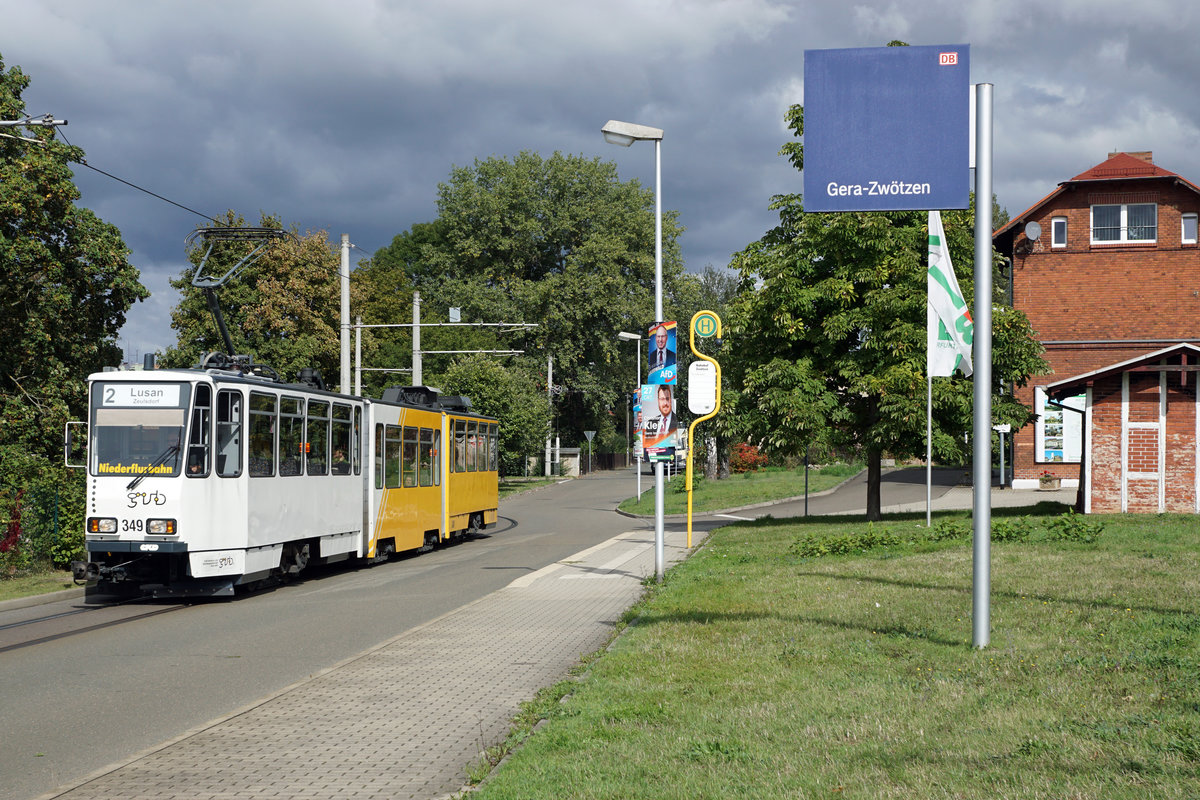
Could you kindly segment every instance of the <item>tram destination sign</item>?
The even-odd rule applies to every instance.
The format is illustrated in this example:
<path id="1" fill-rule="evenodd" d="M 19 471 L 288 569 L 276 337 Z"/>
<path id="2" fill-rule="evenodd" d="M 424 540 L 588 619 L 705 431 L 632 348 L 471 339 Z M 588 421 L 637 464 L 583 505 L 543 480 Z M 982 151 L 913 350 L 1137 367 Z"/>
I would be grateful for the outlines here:
<path id="1" fill-rule="evenodd" d="M 139 383 L 105 383 L 102 389 L 101 404 L 106 407 L 178 408 L 181 404 L 181 388 L 179 384 Z"/>
<path id="2" fill-rule="evenodd" d="M 969 44 L 804 51 L 804 210 L 819 212 L 966 209 L 969 204 L 969 147 L 970 125 Z"/>

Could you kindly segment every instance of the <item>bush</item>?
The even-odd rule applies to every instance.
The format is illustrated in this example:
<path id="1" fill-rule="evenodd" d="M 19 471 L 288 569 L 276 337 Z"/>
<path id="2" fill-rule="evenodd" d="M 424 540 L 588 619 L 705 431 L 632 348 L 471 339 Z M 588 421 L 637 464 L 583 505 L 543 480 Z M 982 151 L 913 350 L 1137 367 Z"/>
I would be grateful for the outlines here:
<path id="1" fill-rule="evenodd" d="M 671 490 L 677 494 L 686 494 L 687 490 L 686 469 L 680 471 L 671 482 Z M 692 486 L 693 493 L 699 490 L 705 479 L 705 475 L 703 470 L 693 469 Z"/>
<path id="2" fill-rule="evenodd" d="M 876 529 L 873 523 L 868 523 L 867 530 L 861 533 L 821 537 L 816 535 L 797 538 L 790 548 L 793 554 L 803 557 L 864 553 L 874 548 L 898 545 L 902 542 L 899 537 L 886 528 Z"/>
<path id="3" fill-rule="evenodd" d="M 969 531 L 966 525 L 949 520 L 940 521 L 927 533 L 925 538 L 929 541 L 936 542 L 968 538 Z"/>
<path id="4" fill-rule="evenodd" d="M 1065 513 L 1048 523 L 1048 532 L 1050 540 L 1059 541 L 1071 541 L 1085 543 L 1093 543 L 1097 541 L 1103 530 L 1104 526 L 1102 522 L 1089 520 L 1086 516 L 1077 514 L 1069 508 Z"/>
<path id="5" fill-rule="evenodd" d="M 0 541 L 0 575 L 5 575 L 24 568 L 23 548 L 19 548 L 20 540 L 22 504 L 23 491 L 19 491 L 9 509 L 9 519 L 5 521 L 3 537 Z"/>
<path id="6" fill-rule="evenodd" d="M 85 556 L 83 524 L 86 484 L 81 471 L 40 463 L 36 458 L 6 460 L 4 478 L 19 488 L 12 492 L 0 492 L 0 573 L 7 574 L 51 565 L 62 568 Z M 17 467 L 27 468 L 18 472 Z"/>
<path id="7" fill-rule="evenodd" d="M 740 442 L 733 445 L 730 461 L 730 470 L 734 473 L 742 473 L 753 472 L 767 465 L 767 456 L 761 452 L 757 446 Z"/>
<path id="8" fill-rule="evenodd" d="M 993 519 L 991 527 L 991 540 L 997 542 L 1025 542 L 1029 540 L 1033 527 L 1026 515 L 1016 520 L 1006 519 Z"/>

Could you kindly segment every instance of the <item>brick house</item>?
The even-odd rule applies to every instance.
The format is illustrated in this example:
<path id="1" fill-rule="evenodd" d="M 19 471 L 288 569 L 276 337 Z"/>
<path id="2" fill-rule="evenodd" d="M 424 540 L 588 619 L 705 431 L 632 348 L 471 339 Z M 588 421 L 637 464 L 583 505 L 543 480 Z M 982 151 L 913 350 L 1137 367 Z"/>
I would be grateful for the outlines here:
<path id="1" fill-rule="evenodd" d="M 1200 346 L 1181 343 L 1123 362 L 1044 386 L 1048 404 L 1083 393 L 1085 403 L 1080 499 L 1083 512 L 1163 512 L 1200 513 L 1200 406 L 1196 402 L 1196 383 L 1200 375 Z"/>
<path id="2" fill-rule="evenodd" d="M 1079 484 L 1088 450 L 1087 433 L 1095 434 L 1100 407 L 1088 411 L 1088 378 L 1109 381 L 1132 374 L 1134 398 L 1144 398 L 1145 367 L 1169 351 L 1171 358 L 1186 358 L 1189 351 L 1171 349 L 1182 343 L 1200 344 L 1200 250 L 1197 243 L 1197 218 L 1200 213 L 1200 187 L 1154 164 L 1150 152 L 1110 154 L 1107 160 L 1065 182 L 993 234 L 994 247 L 1011 260 L 1012 304 L 1026 313 L 1045 350 L 1053 374 L 1035 377 L 1017 395 L 1038 414 L 1038 421 L 1013 436 L 1013 488 L 1035 488 L 1041 475 L 1059 476 L 1066 487 Z M 1143 473 L 1105 460 L 1111 453 L 1096 442 L 1091 466 L 1094 487 L 1111 485 L 1097 471 L 1121 468 L 1128 475 Z M 1124 484 L 1138 497 L 1122 501 L 1130 510 L 1151 508 L 1140 495 L 1150 487 L 1146 479 L 1136 476 Z M 1194 386 L 1187 384 L 1179 399 L 1194 405 Z M 1106 499 L 1101 506 L 1109 511 L 1113 505 Z M 1168 447 L 1183 446 L 1182 442 L 1171 440 Z M 1166 489 L 1160 479 L 1154 493 Z M 1089 494 L 1080 492 L 1086 507 Z"/>

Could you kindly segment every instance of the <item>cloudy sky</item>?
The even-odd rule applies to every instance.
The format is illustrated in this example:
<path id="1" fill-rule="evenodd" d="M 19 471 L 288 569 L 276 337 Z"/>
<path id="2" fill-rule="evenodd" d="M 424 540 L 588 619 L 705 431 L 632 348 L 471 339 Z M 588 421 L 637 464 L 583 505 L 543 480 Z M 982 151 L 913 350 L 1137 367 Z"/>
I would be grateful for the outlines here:
<path id="1" fill-rule="evenodd" d="M 1002 205 L 1013 215 L 1116 150 L 1153 150 L 1156 164 L 1200 181 L 1200 104 L 1194 82 L 1200 73 L 1200 6 L 1180 0 L 1003 0 L 796 0 L 336 0 L 0 0 L 0 59 L 32 76 L 24 97 L 28 113 L 69 119 L 65 137 L 85 150 L 89 164 L 207 215 L 233 209 L 255 222 L 266 211 L 305 231 L 348 233 L 362 256 L 388 244 L 396 234 L 436 217 L 436 191 L 453 167 L 530 150 L 548 156 L 556 151 L 614 161 L 622 177 L 653 186 L 653 149 L 648 143 L 625 149 L 605 144 L 598 129 L 610 118 L 663 128 L 663 199 L 687 228 L 681 245 L 689 270 L 722 265 L 774 223 L 769 197 L 801 189 L 801 177 L 776 153 L 789 136 L 782 119 L 788 105 L 804 102 L 804 50 L 880 46 L 895 38 L 917 45 L 969 43 L 972 81 L 994 84 L 994 188 Z M 84 205 L 120 228 L 153 298 L 133 308 L 121 339 L 131 357 L 174 343 L 168 312 L 177 299 L 166 281 L 184 266 L 184 237 L 204 219 L 81 167 L 75 172 Z"/>

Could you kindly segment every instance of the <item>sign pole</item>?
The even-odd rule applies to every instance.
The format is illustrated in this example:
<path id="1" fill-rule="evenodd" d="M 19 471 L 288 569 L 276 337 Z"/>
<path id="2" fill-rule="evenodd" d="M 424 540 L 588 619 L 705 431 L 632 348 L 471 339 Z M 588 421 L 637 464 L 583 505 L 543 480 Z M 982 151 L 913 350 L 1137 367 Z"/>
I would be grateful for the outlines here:
<path id="1" fill-rule="evenodd" d="M 991 428 L 992 327 L 992 84 L 978 84 L 976 88 L 976 173 L 974 354 L 973 484 L 973 645 L 981 650 L 990 643 L 990 534 L 991 512 Z"/>
<path id="2" fill-rule="evenodd" d="M 696 337 L 706 338 L 716 335 L 719 344 L 721 336 L 721 320 L 714 312 L 703 310 L 693 316 L 690 325 L 690 346 L 693 353 L 700 360 L 692 363 L 689 370 L 688 393 L 689 411 L 705 415 L 695 419 L 689 427 L 686 467 L 687 523 L 687 549 L 692 547 L 693 465 L 695 445 L 695 429 L 698 424 L 713 417 L 720 409 L 721 387 L 721 371 L 719 363 L 714 359 L 699 352 L 695 345 Z"/>

